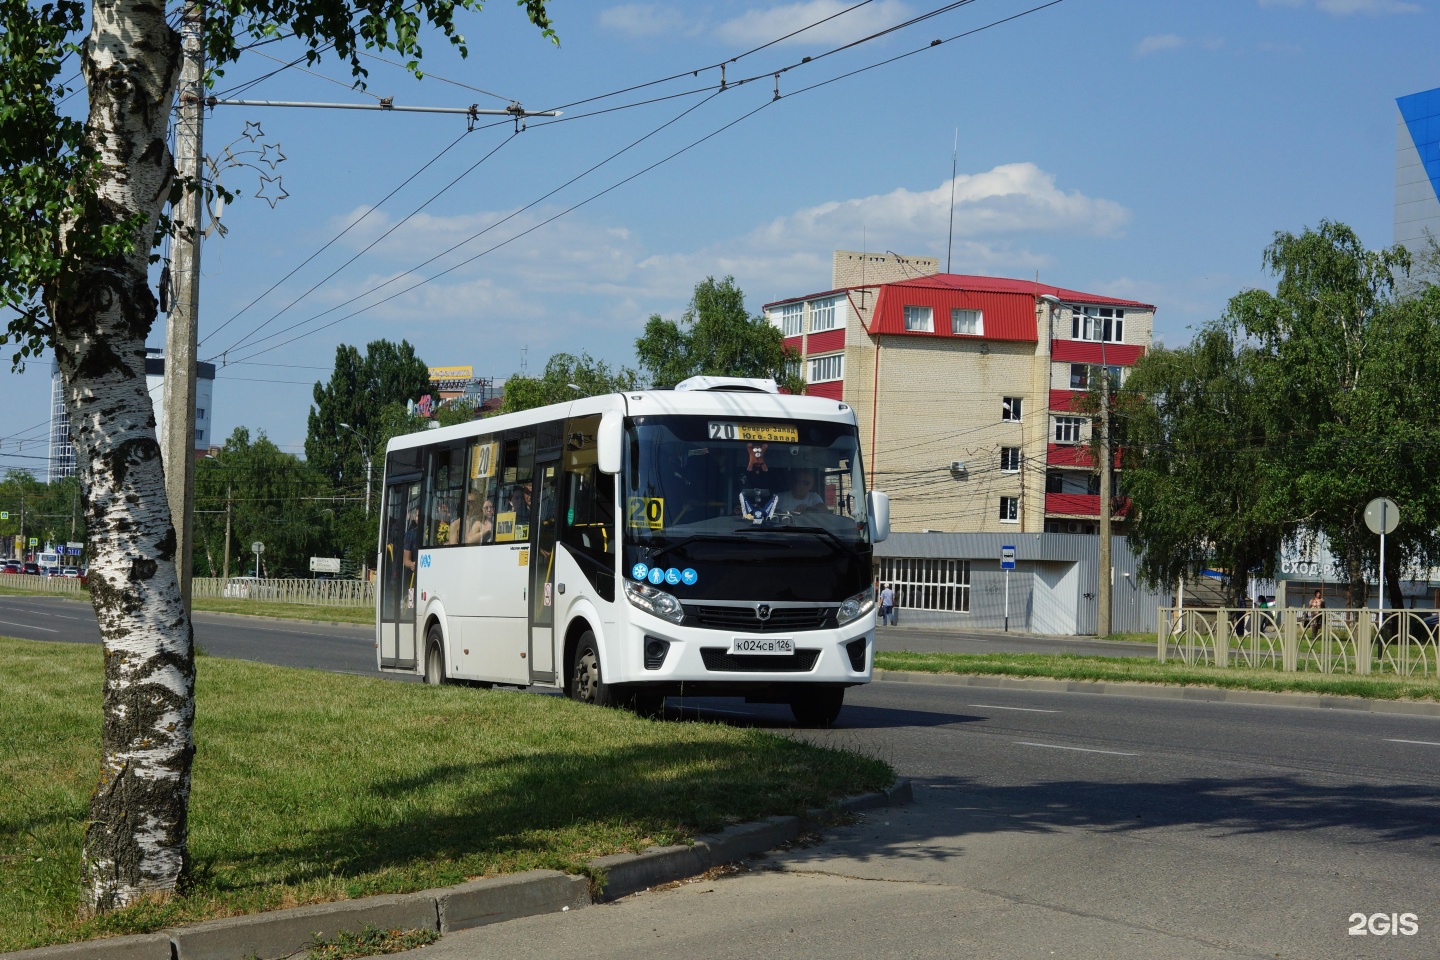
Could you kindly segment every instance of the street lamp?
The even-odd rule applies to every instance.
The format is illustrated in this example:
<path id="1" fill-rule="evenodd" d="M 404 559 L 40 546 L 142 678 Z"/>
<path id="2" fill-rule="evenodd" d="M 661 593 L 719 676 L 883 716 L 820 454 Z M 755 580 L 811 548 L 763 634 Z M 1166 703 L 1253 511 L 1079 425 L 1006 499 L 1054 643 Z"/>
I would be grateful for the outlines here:
<path id="1" fill-rule="evenodd" d="M 360 442 L 365 463 L 366 479 L 365 513 L 368 519 L 370 511 L 372 462 L 370 448 L 367 440 L 360 432 L 350 425 L 342 422 L 337 425 L 341 428 L 347 430 L 354 434 Z"/>

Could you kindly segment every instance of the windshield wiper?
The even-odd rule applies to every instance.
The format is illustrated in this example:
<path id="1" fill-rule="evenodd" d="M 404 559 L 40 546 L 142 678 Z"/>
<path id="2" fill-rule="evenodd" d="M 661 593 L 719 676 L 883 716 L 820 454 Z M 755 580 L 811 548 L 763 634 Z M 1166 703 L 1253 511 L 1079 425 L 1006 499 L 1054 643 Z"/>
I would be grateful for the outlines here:
<path id="1" fill-rule="evenodd" d="M 728 535 L 709 533 L 699 533 L 670 542 L 658 547 L 650 547 L 649 557 L 651 561 L 665 554 L 695 542 L 721 542 L 730 543 L 741 542 L 741 538 Z"/>

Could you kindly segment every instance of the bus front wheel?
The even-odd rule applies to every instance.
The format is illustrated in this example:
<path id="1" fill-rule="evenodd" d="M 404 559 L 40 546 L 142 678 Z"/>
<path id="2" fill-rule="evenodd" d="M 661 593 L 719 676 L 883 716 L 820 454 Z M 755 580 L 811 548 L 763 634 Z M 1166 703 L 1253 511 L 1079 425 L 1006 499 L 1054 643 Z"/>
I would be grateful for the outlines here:
<path id="1" fill-rule="evenodd" d="M 577 701 L 607 707 L 618 705 L 612 689 L 602 678 L 598 646 L 592 631 L 586 631 L 579 639 L 574 650 L 570 671 L 570 696 Z"/>
<path id="2" fill-rule="evenodd" d="M 789 702 L 790 709 L 797 723 L 806 727 L 829 727 L 835 722 L 843 704 L 844 688 L 819 688 L 798 693 L 792 696 Z"/>
<path id="3" fill-rule="evenodd" d="M 439 625 L 434 623 L 427 633 L 424 682 L 430 685 L 442 685 L 448 682 L 445 673 L 445 665 L 443 649 L 443 635 Z"/>

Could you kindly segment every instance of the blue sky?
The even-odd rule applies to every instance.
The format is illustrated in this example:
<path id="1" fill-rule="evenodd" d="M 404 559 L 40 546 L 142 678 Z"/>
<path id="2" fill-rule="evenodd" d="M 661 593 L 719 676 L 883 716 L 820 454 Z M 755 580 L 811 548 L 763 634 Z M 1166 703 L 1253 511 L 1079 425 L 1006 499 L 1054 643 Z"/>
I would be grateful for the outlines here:
<path id="1" fill-rule="evenodd" d="M 501 382 L 525 361 L 536 372 L 554 351 L 587 352 L 613 363 L 633 363 L 633 342 L 651 313 L 678 318 L 696 281 L 733 273 L 754 313 L 767 301 L 827 289 L 833 248 L 945 256 L 951 152 L 959 131 L 953 272 L 1021 277 L 1157 303 L 1156 337 L 1180 345 L 1238 290 L 1267 283 L 1259 257 L 1275 230 L 1299 230 L 1326 217 L 1350 223 L 1371 247 L 1391 243 L 1397 96 L 1438 86 L 1436 0 L 1233 0 L 1223 3 L 1068 0 L 959 40 L 926 46 L 1025 11 L 1043 0 L 980 0 L 828 57 L 819 54 L 934 9 L 914 0 L 877 0 L 727 66 L 726 79 L 760 78 L 712 96 L 720 62 L 847 8 L 843 1 L 607 4 L 556 0 L 550 5 L 561 45 L 549 45 L 506 0 L 493 0 L 484 12 L 463 16 L 471 56 L 463 61 L 432 38 L 424 82 L 370 59 L 369 93 L 413 105 L 551 108 L 681 73 L 681 79 L 565 109 L 561 123 L 534 121 L 517 137 L 509 122 L 468 133 L 460 116 L 219 106 L 206 118 L 206 152 L 255 163 L 275 156 L 240 153 L 278 143 L 285 199 L 271 210 L 254 167 L 226 168 L 221 180 L 243 197 L 222 212 L 226 236 L 205 242 L 200 357 L 225 357 L 214 391 L 215 434 L 243 425 L 301 453 L 313 381 L 327 378 L 337 344 L 408 338 L 431 365 L 468 364 Z M 4 379 L 0 397 L 14 431 L 0 438 L 0 467 L 33 465 L 42 448 L 49 396 L 49 359 Z M 375 102 L 347 88 L 347 71 L 332 58 L 307 73 L 289 68 L 237 95 L 252 99 Z M 273 71 L 280 65 L 252 52 L 217 83 L 217 93 Z M 545 200 L 545 194 L 649 133 L 649 138 Z M 808 90 L 802 89 L 919 48 L 919 54 Z M 329 241 L 331 245 L 252 307 L 247 305 Z M 256 51 L 289 61 L 299 52 L 278 42 Z M 700 90 L 707 91 L 586 117 L 594 111 Z M 252 147 L 245 124 L 258 121 L 265 136 Z M 489 231 L 427 265 L 420 264 L 489 227 Z M 644 173 L 645 169 L 709 134 L 713 137 Z M 163 317 L 150 342 L 164 344 Z"/>

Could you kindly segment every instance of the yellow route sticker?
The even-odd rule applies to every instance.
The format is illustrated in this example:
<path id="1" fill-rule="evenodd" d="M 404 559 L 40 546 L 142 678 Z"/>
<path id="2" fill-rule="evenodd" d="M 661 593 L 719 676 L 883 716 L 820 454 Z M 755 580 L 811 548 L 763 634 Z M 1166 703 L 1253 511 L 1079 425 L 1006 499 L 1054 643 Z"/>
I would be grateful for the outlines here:
<path id="1" fill-rule="evenodd" d="M 517 551 L 518 561 L 518 566 L 528 566 L 530 552 L 528 548 Z"/>
<path id="2" fill-rule="evenodd" d="M 626 517 L 627 527 L 636 528 L 664 529 L 664 498 L 629 497 L 627 501 Z"/>

